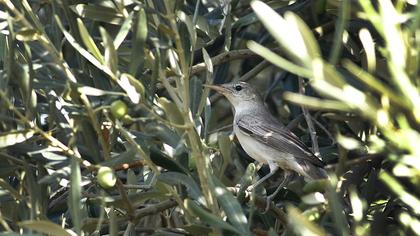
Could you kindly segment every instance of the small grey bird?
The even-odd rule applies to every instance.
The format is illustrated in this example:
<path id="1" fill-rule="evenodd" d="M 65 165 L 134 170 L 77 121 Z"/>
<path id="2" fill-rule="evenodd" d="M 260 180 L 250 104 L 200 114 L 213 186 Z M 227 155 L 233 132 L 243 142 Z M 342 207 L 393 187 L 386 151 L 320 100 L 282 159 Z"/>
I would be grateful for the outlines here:
<path id="1" fill-rule="evenodd" d="M 323 169 L 324 163 L 314 155 L 312 151 L 294 134 L 275 118 L 264 105 L 263 101 L 255 89 L 245 82 L 238 82 L 219 85 L 207 85 L 205 86 L 215 90 L 225 96 L 233 106 L 234 112 L 233 130 L 245 152 L 254 159 L 265 164 L 269 164 L 270 172 L 250 187 L 252 189 L 270 177 L 280 168 L 283 170 L 284 177 L 282 182 L 275 192 L 268 197 L 268 201 L 271 201 L 287 181 L 294 171 L 309 180 L 328 178 L 325 170 Z"/>

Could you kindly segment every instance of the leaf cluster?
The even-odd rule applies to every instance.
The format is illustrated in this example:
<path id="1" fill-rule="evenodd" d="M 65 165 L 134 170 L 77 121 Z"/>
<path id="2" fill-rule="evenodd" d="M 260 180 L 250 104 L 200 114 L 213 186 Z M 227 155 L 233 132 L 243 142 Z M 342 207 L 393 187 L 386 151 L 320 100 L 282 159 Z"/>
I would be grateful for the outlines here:
<path id="1" fill-rule="evenodd" d="M 126 0 L 78 1 L 1 0 L 0 14 L 0 235 L 31 235 L 35 233 L 53 235 L 255 235 L 420 235 L 420 181 L 420 140 L 419 37 L 420 8 L 416 1 L 360 1 L 341 0 L 254 1 Z M 232 115 L 229 103 L 202 85 L 247 80 L 261 92 L 270 111 L 326 162 L 330 179 L 306 183 L 298 176 L 266 207 L 265 196 L 272 192 L 281 180 L 275 177 L 251 193 L 245 189 L 268 171 L 264 167 L 258 169 L 236 141 L 231 129 Z"/>

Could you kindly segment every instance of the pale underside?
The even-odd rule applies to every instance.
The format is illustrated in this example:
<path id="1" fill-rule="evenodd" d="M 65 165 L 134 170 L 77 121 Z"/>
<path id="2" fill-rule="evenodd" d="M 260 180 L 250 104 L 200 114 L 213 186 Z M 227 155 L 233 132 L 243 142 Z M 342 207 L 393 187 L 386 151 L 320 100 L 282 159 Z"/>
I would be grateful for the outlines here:
<path id="1" fill-rule="evenodd" d="M 259 162 L 261 162 L 269 165 L 271 169 L 276 166 L 277 166 L 284 170 L 291 170 L 296 172 L 303 176 L 312 179 L 311 174 L 308 175 L 308 169 L 316 169 L 324 167 L 324 163 L 320 160 L 291 132 L 279 123 L 274 123 L 271 117 L 261 114 L 257 117 L 249 114 L 241 114 L 234 122 L 234 131 L 241 145 L 248 155 Z"/>

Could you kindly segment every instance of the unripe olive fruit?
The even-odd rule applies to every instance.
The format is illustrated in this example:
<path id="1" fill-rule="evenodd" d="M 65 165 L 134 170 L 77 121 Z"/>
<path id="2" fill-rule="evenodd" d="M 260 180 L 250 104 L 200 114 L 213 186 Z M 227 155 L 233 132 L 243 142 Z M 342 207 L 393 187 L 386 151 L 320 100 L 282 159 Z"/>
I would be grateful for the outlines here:
<path id="1" fill-rule="evenodd" d="M 110 109 L 113 116 L 118 119 L 126 115 L 128 111 L 128 107 L 127 106 L 124 102 L 120 100 L 116 100 L 111 104 L 111 108 Z"/>
<path id="2" fill-rule="evenodd" d="M 97 175 L 96 177 L 98 182 L 101 187 L 105 188 L 109 188 L 113 187 L 116 183 L 116 177 L 113 171 L 110 167 L 109 167 L 104 166 L 100 167 L 97 173 Z"/>

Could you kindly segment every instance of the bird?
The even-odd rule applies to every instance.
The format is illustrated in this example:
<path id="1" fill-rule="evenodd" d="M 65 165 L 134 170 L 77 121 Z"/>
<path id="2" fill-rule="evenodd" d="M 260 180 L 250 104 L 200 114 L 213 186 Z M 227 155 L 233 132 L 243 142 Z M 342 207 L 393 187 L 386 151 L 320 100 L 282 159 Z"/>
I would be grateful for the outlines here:
<path id="1" fill-rule="evenodd" d="M 306 181 L 328 178 L 327 172 L 324 169 L 325 164 L 293 133 L 283 124 L 274 117 L 265 106 L 262 98 L 256 90 L 249 84 L 245 82 L 234 82 L 218 85 L 205 85 L 205 86 L 218 92 L 226 97 L 234 109 L 233 131 L 245 152 L 252 158 L 258 162 L 269 165 L 270 172 L 248 188 L 248 190 L 252 190 L 276 173 L 278 169 L 283 169 L 283 179 L 276 190 L 272 194 L 267 197 L 267 204 L 271 201 L 290 179 L 295 172 L 304 177 Z"/>

